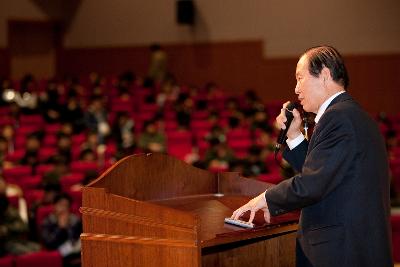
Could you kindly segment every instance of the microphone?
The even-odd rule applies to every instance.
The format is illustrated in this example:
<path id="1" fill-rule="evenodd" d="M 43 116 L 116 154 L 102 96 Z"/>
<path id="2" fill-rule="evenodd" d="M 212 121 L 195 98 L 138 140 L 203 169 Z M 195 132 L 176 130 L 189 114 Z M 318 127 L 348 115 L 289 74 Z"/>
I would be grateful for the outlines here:
<path id="1" fill-rule="evenodd" d="M 277 139 L 277 143 L 275 146 L 275 152 L 279 151 L 280 148 L 283 143 L 285 142 L 287 133 L 291 123 L 294 117 L 292 113 L 293 109 L 297 107 L 296 103 L 291 102 L 286 106 L 285 111 L 285 115 L 287 119 L 287 120 L 285 123 L 286 128 L 281 130 Z"/>

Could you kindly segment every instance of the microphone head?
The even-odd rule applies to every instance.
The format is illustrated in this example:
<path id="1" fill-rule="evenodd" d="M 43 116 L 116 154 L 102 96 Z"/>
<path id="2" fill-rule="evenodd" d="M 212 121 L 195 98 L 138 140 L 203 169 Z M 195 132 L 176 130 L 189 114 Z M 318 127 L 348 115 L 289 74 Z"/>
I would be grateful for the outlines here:
<path id="1" fill-rule="evenodd" d="M 298 106 L 297 102 L 290 102 L 286 107 L 287 110 L 292 111 L 293 111 L 293 109 L 298 107 Z"/>

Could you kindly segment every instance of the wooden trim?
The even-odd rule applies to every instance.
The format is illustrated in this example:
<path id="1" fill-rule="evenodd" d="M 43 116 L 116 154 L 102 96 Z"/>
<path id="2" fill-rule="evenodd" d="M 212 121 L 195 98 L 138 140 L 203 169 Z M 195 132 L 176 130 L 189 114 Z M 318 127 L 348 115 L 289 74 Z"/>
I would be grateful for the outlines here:
<path id="1" fill-rule="evenodd" d="M 196 248 L 196 243 L 193 241 L 183 240 L 165 239 L 147 238 L 136 236 L 112 235 L 102 234 L 86 233 L 82 233 L 80 237 L 82 241 L 96 241 L 105 242 L 122 243 L 137 244 L 149 246 L 151 245 L 156 246 L 177 247 L 181 247 Z"/>
<path id="2" fill-rule="evenodd" d="M 155 227 L 159 227 L 164 228 L 171 230 L 184 232 L 189 233 L 196 233 L 196 227 L 191 225 L 179 224 L 164 221 L 161 223 L 151 218 L 127 214 L 116 212 L 98 209 L 85 207 L 81 207 L 80 212 L 84 215 L 88 216 L 92 216 L 102 218 L 110 218 L 110 219 L 139 224 Z"/>

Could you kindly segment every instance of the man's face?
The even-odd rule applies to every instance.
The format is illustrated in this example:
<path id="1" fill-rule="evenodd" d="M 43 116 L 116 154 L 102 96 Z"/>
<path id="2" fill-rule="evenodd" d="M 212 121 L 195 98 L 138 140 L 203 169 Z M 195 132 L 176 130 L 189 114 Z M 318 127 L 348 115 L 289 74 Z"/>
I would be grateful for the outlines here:
<path id="1" fill-rule="evenodd" d="M 69 212 L 70 204 L 68 200 L 66 199 L 60 199 L 56 204 L 55 202 L 54 209 L 56 214 L 60 214 Z"/>
<path id="2" fill-rule="evenodd" d="M 298 98 L 305 111 L 310 112 L 317 113 L 319 108 L 325 100 L 325 88 L 323 79 L 321 74 L 319 77 L 315 77 L 310 74 L 308 68 L 308 59 L 307 55 L 303 55 L 298 62 L 296 70 L 296 78 L 297 82 L 295 92 L 298 96 Z"/>

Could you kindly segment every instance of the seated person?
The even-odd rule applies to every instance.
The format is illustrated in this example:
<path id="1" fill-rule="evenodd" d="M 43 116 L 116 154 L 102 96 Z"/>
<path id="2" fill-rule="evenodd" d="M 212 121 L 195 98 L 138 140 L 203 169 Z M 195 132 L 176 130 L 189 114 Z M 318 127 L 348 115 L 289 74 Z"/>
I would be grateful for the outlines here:
<path id="1" fill-rule="evenodd" d="M 57 195 L 54 201 L 54 211 L 43 221 L 41 229 L 41 236 L 44 244 L 47 249 L 51 249 L 58 250 L 63 257 L 65 265 L 70 266 L 72 262 L 78 261 L 80 258 L 81 243 L 79 238 L 82 231 L 82 226 L 80 218 L 74 214 L 70 212 L 70 209 L 72 200 L 70 196 L 64 193 Z"/>
<path id="2" fill-rule="evenodd" d="M 206 151 L 205 156 L 205 161 L 207 168 L 207 169 L 212 170 L 226 171 L 230 169 L 230 165 L 235 161 L 235 157 L 233 151 L 228 147 L 226 143 L 221 143 L 218 139 L 214 138 L 210 140 L 210 148 Z"/>
<path id="3" fill-rule="evenodd" d="M 165 152 L 166 150 L 166 138 L 164 134 L 158 130 L 155 122 L 153 121 L 146 121 L 144 127 L 144 131 L 139 137 L 138 145 L 140 149 L 144 152 Z"/>
<path id="4" fill-rule="evenodd" d="M 265 160 L 263 160 L 261 154 L 262 150 L 261 148 L 256 146 L 253 146 L 249 148 L 248 155 L 244 161 L 244 166 L 243 175 L 246 177 L 255 177 L 268 172 L 267 166 L 265 164 Z"/>
<path id="5" fill-rule="evenodd" d="M 17 255 L 21 255 L 27 253 L 38 251 L 40 250 L 40 245 L 37 243 L 29 241 L 25 237 L 28 232 L 28 226 L 21 218 L 18 213 L 16 209 L 9 205 L 8 199 L 4 193 L 0 193 L 0 256 L 8 254 Z"/>
<path id="6" fill-rule="evenodd" d="M 30 229 L 37 229 L 40 227 L 35 223 L 37 222 L 36 218 L 37 210 L 42 207 L 50 205 L 52 205 L 56 196 L 61 193 L 61 185 L 58 183 L 52 184 L 54 183 L 48 183 L 43 186 L 44 193 L 42 198 L 40 199 L 33 200 L 30 204 L 29 213 L 29 225 Z M 33 240 L 39 240 L 40 238 L 38 231 L 31 231 L 30 233 L 32 241 Z"/>
<path id="7" fill-rule="evenodd" d="M 39 164 L 39 156 L 38 158 L 40 146 L 41 145 L 39 136 L 35 133 L 31 133 L 27 138 L 25 146 L 25 153 L 23 157 L 20 161 L 20 164 L 25 165 L 35 166 Z"/>
<path id="8" fill-rule="evenodd" d="M 67 160 L 64 156 L 59 155 L 55 155 L 52 160 L 54 164 L 52 169 L 44 174 L 42 178 L 42 184 L 45 188 L 45 186 L 50 184 L 55 185 L 60 184 L 61 177 L 69 173 L 69 169 L 68 165 Z"/>
<path id="9" fill-rule="evenodd" d="M 5 194 L 7 198 L 17 198 L 17 209 L 20 216 L 22 220 L 26 223 L 28 222 L 28 215 L 27 204 L 25 199 L 23 196 L 23 192 L 21 188 L 21 187 L 16 184 L 7 183 L 1 175 L 0 176 L 0 194 Z"/>

